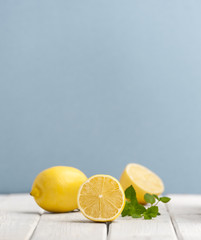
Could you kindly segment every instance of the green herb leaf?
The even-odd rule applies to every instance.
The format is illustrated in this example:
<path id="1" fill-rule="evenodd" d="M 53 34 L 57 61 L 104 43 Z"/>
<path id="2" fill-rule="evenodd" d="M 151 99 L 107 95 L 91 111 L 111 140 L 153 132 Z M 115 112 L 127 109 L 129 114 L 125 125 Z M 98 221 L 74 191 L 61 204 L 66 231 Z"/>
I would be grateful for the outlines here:
<path id="1" fill-rule="evenodd" d="M 171 199 L 168 197 L 160 197 L 159 199 L 161 202 L 166 203 L 170 201 Z"/>
<path id="2" fill-rule="evenodd" d="M 158 213 L 158 207 L 156 206 L 152 206 L 150 207 L 146 210 L 146 214 L 152 217 L 156 217 Z"/>
<path id="3" fill-rule="evenodd" d="M 133 203 L 137 203 L 135 202 L 139 203 L 137 201 L 136 194 L 135 190 L 132 185 L 128 187 L 125 192 L 125 197 L 131 201 Z"/>
<path id="4" fill-rule="evenodd" d="M 152 195 L 148 193 L 147 192 L 144 196 L 144 200 L 148 203 L 153 204 L 155 203 L 155 197 Z"/>
<path id="5" fill-rule="evenodd" d="M 125 216 L 130 216 L 130 211 L 131 205 L 130 207 L 131 203 L 127 201 L 126 200 L 125 206 L 121 214 L 123 218 Z"/>
<path id="6" fill-rule="evenodd" d="M 137 203 L 134 207 L 136 215 L 137 214 L 144 214 L 142 213 L 146 212 L 146 208 L 145 207 L 138 203 L 138 205 Z"/>
<path id="7" fill-rule="evenodd" d="M 154 197 L 158 200 L 159 200 L 159 197 L 157 195 L 153 194 Z"/>
<path id="8" fill-rule="evenodd" d="M 149 220 L 153 218 L 149 215 L 150 214 L 145 213 L 143 214 L 144 218 L 144 219 Z"/>
<path id="9" fill-rule="evenodd" d="M 133 217 L 134 218 L 139 218 L 144 217 L 144 219 L 151 219 L 156 217 L 160 215 L 159 211 L 158 206 L 156 206 L 158 202 L 154 205 L 153 204 L 155 203 L 156 199 L 161 202 L 165 203 L 170 201 L 170 198 L 166 197 L 160 197 L 160 199 L 157 195 L 145 194 L 144 198 L 146 202 L 152 204 L 152 206 L 146 209 L 144 206 L 138 203 L 136 195 L 136 192 L 132 185 L 126 189 L 125 194 L 126 198 L 127 198 L 124 209 L 122 212 L 122 217 L 129 216 Z"/>

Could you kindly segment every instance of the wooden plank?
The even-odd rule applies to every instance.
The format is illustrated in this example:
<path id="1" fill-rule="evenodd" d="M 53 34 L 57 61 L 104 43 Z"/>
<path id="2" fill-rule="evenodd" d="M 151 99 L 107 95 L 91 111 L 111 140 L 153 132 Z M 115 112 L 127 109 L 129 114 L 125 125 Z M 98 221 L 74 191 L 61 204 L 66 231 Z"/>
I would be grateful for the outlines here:
<path id="1" fill-rule="evenodd" d="M 0 206 L 0 210 L 14 212 L 18 212 L 23 213 L 21 212 L 30 213 L 34 213 L 41 214 L 45 211 L 39 207 L 35 202 L 33 198 L 28 194 L 12 194 L 7 196 L 6 199 Z"/>
<path id="2" fill-rule="evenodd" d="M 150 239 L 157 240 L 165 239 L 168 240 L 176 240 L 177 238 L 169 215 L 164 204 L 159 204 L 159 208 L 161 215 L 154 219 L 150 220 L 138 219 L 134 219 L 130 217 L 120 217 L 116 220 L 110 224 L 108 239 L 111 240 L 129 240 L 134 239 L 139 240 L 137 239 L 143 240 L 147 239 L 152 240 Z"/>
<path id="3" fill-rule="evenodd" d="M 40 216 L 35 214 L 29 214 L 21 213 L 23 214 L 17 213 L 5 212 L 1 212 L 0 215 L 0 239 L 5 240 L 28 240 L 31 236 L 39 220 Z"/>
<path id="4" fill-rule="evenodd" d="M 64 240 L 84 239 L 91 240 L 89 239 L 107 240 L 107 228 L 105 223 L 94 223 L 84 218 L 80 212 L 74 212 L 62 214 L 52 214 L 47 212 L 40 217 L 44 211 L 36 205 L 32 197 L 27 194 L 14 194 L 12 195 L 0 195 L 0 239 L 5 240 L 26 240 L 31 239 L 38 240 L 49 239 L 47 240 L 59 239 Z M 159 208 L 162 215 L 153 220 L 133 219 L 129 217 L 124 218 L 120 217 L 110 224 L 108 239 L 111 240 L 119 240 L 123 239 L 127 240 L 134 239 L 170 239 L 172 240 L 177 239 L 167 211 L 164 204 L 160 204 Z M 189 239 L 196 240 L 201 239 L 201 195 L 169 195 L 172 199 L 170 203 L 168 203 L 168 209 L 178 237 L 178 239 Z"/>
<path id="5" fill-rule="evenodd" d="M 14 195 L 9 195 L 4 199 L 0 205 L 0 239 L 5 240 L 27 240 L 30 238 L 34 231 L 40 218 L 40 216 L 43 211 L 43 210 L 39 208 L 31 197 L 27 194 L 12 194 Z"/>
<path id="6" fill-rule="evenodd" d="M 176 214 L 182 214 L 186 213 L 195 214 L 201 213 L 201 195 L 186 195 L 178 194 L 176 195 L 168 195 L 173 199 L 169 202 L 168 206 L 168 210 L 171 212 L 173 212 Z"/>
<path id="7" fill-rule="evenodd" d="M 57 240 L 55 239 L 64 240 L 95 240 L 93 239 L 100 240 L 107 240 L 107 227 L 105 223 L 95 223 L 83 217 L 83 215 L 79 212 L 71 212 L 69 213 L 62 213 L 58 214 L 44 213 L 41 218 L 39 223 L 33 235 L 32 240 Z"/>
<path id="8" fill-rule="evenodd" d="M 173 198 L 172 199 L 171 201 L 168 205 L 168 209 L 178 237 L 179 239 L 188 240 L 200 240 L 201 238 L 201 195 L 173 195 L 169 197 Z"/>
<path id="9" fill-rule="evenodd" d="M 10 195 L 5 194 L 1 194 L 0 197 L 0 201 L 1 205 L 3 201 L 4 202 L 7 198 L 8 200 L 8 196 Z"/>

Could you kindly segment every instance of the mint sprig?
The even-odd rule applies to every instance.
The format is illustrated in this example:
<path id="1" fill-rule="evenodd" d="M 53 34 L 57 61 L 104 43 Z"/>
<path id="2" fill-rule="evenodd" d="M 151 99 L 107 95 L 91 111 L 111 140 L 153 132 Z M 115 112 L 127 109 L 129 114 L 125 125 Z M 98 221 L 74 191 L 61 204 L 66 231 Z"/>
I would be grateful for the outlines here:
<path id="1" fill-rule="evenodd" d="M 157 195 L 153 194 L 154 195 L 147 193 L 144 196 L 144 201 L 145 199 L 146 203 L 151 204 L 151 206 L 147 208 L 146 208 L 142 205 L 138 203 L 136 195 L 136 192 L 132 185 L 126 189 L 125 192 L 126 201 L 124 209 L 122 212 L 122 217 L 129 216 L 133 217 L 134 218 L 139 218 L 144 217 L 144 219 L 151 219 L 156 217 L 161 214 L 159 212 L 158 206 L 157 206 L 159 202 L 167 203 L 168 202 L 171 200 L 169 197 L 158 197 Z"/>

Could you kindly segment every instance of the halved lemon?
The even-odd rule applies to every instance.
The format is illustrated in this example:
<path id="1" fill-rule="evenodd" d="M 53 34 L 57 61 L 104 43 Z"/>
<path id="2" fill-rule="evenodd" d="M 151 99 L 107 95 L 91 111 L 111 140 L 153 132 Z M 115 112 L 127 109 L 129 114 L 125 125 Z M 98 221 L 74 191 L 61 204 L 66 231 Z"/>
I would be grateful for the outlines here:
<path id="1" fill-rule="evenodd" d="M 118 180 L 111 176 L 107 175 L 94 175 L 81 185 L 78 194 L 78 207 L 85 217 L 93 221 L 99 222 L 103 222 L 112 221 L 120 215 L 123 210 L 125 203 L 125 197 L 124 192 Z"/>
<path id="2" fill-rule="evenodd" d="M 164 186 L 163 182 L 157 175 L 147 168 L 139 164 L 131 163 L 127 165 L 120 178 L 120 182 L 124 190 L 131 185 L 133 186 L 136 192 L 136 196 L 139 203 L 144 204 L 146 203 L 144 199 L 144 194 L 147 193 L 159 195 L 164 191 Z"/>

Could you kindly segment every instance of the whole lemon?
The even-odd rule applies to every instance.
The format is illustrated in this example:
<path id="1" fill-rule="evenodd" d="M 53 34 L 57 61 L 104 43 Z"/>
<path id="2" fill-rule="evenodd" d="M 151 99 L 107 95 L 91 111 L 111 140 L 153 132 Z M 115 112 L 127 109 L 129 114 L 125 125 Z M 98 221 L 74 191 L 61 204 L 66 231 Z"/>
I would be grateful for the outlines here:
<path id="1" fill-rule="evenodd" d="M 35 179 L 30 193 L 34 198 L 37 204 L 42 208 L 47 211 L 54 212 L 65 212 L 74 210 L 78 207 L 77 202 L 77 197 L 78 191 L 80 187 L 87 179 L 86 175 L 78 169 L 72 167 L 62 166 L 56 166 L 47 169 L 39 173 Z"/>

